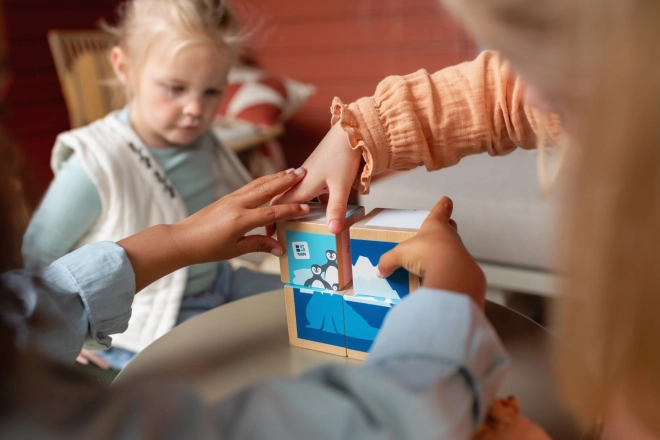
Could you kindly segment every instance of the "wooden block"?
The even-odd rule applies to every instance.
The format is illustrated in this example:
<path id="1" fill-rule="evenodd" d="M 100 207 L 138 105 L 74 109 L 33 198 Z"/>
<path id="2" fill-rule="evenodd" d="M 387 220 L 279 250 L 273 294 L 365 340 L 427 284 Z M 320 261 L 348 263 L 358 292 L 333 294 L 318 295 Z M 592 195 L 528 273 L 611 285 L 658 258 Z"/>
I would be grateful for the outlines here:
<path id="1" fill-rule="evenodd" d="M 352 290 L 343 295 L 347 356 L 352 359 L 365 360 L 367 355 L 376 336 L 381 327 L 385 317 L 392 307 L 401 300 L 395 299 L 378 298 L 357 294 Z"/>
<path id="2" fill-rule="evenodd" d="M 287 320 L 290 344 L 294 346 L 323 352 L 341 356 L 347 356 L 346 349 L 343 295 L 352 290 L 334 291 L 290 285 L 285 285 L 284 289 L 285 293 Z"/>
<path id="3" fill-rule="evenodd" d="M 390 299 L 401 299 L 420 286 L 420 278 L 403 269 L 399 269 L 386 279 L 376 277 L 375 270 L 382 255 L 395 247 L 398 243 L 413 237 L 430 211 L 385 209 L 379 208 L 374 210 L 361 220 L 355 223 L 350 229 L 350 241 L 353 276 L 353 288 L 357 294 Z"/>
<path id="4" fill-rule="evenodd" d="M 364 208 L 357 206 L 348 206 L 344 229 L 339 235 L 330 234 L 326 225 L 326 204 L 312 204 L 311 209 L 308 215 L 287 221 L 277 223 L 277 236 L 285 251 L 280 260 L 281 279 L 283 283 L 301 286 L 313 286 L 321 289 L 338 290 L 344 289 L 350 284 L 352 277 L 349 227 L 364 217 Z"/>

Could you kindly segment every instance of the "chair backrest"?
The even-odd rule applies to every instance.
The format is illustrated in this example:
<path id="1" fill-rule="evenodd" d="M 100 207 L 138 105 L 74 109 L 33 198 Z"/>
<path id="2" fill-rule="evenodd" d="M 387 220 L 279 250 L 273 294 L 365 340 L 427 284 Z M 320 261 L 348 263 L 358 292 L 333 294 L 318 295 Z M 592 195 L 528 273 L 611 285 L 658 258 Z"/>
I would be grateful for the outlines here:
<path id="1" fill-rule="evenodd" d="M 48 40 L 62 90 L 70 117 L 71 128 L 79 127 L 90 123 L 123 106 L 125 102 L 125 98 L 113 90 L 107 83 L 115 77 L 110 61 L 110 52 L 114 40 L 110 34 L 99 30 L 82 30 L 78 31 L 62 30 L 51 30 L 48 34 Z"/>

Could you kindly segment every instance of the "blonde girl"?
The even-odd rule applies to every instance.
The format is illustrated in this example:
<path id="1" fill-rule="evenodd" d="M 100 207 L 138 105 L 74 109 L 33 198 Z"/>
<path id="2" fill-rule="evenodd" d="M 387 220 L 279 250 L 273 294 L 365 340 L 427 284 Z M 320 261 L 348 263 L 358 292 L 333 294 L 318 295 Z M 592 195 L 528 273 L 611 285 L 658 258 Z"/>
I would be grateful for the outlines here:
<path id="1" fill-rule="evenodd" d="M 118 240 L 154 225 L 179 221 L 248 183 L 251 179 L 234 154 L 223 145 L 213 133 L 211 126 L 227 81 L 227 73 L 239 52 L 241 38 L 234 13 L 223 0 L 130 0 L 122 4 L 119 25 L 106 28 L 117 38 L 112 52 L 112 63 L 117 79 L 126 90 L 129 105 L 86 127 L 60 134 L 53 149 L 52 164 L 56 176 L 25 234 L 22 252 L 27 267 L 45 266 L 84 244 L 106 240 Z M 101 366 L 120 369 L 138 352 L 176 324 L 204 311 L 235 299 L 281 287 L 278 277 L 240 269 L 234 272 L 227 262 L 198 264 L 175 272 L 155 282 L 136 297 L 127 331 L 114 339 L 114 348 L 94 354 L 85 350 L 79 360 L 84 363 L 91 360 Z"/>
<path id="2" fill-rule="evenodd" d="M 557 357 L 558 373 L 566 397 L 587 424 L 602 416 L 614 438 L 657 438 L 660 434 L 660 320 L 656 319 L 660 304 L 660 143 L 660 3 L 652 1 L 582 0 L 493 1 L 445 0 L 445 4 L 472 31 L 480 43 L 499 52 L 484 52 L 474 61 L 431 74 L 422 71 L 403 77 L 390 77 L 380 84 L 374 96 L 346 105 L 336 100 L 332 108 L 334 126 L 305 165 L 309 171 L 305 181 L 280 201 L 304 200 L 329 190 L 328 226 L 332 230 L 340 228 L 346 199 L 352 183 L 366 193 L 371 175 L 386 169 L 407 169 L 424 164 L 431 170 L 456 164 L 464 155 L 485 152 L 494 155 L 505 154 L 516 147 L 535 148 L 541 138 L 559 140 L 559 116 L 567 136 L 564 140 L 573 159 L 566 176 L 570 183 L 565 205 L 564 252 L 559 257 L 566 276 L 556 320 L 561 342 Z M 383 275 L 389 273 L 397 262 L 381 262 Z M 542 124 L 543 113 L 551 113 L 548 124 Z"/>

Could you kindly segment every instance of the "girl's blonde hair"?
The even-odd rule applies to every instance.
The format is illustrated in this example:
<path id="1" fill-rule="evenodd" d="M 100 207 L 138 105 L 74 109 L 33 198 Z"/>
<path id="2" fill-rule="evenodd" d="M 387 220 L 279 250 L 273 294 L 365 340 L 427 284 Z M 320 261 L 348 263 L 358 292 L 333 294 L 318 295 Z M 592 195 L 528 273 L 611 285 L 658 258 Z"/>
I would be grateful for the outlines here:
<path id="1" fill-rule="evenodd" d="M 633 417 L 652 433 L 660 437 L 660 318 L 660 116 L 660 2 L 640 0 L 492 0 L 447 0 L 476 34 L 504 54 L 528 81 L 557 97 L 571 131 L 571 161 L 568 175 L 570 184 L 565 196 L 560 262 L 563 277 L 555 320 L 559 338 L 555 357 L 558 375 L 564 395 L 584 421 L 591 422 L 623 403 Z"/>
<path id="2" fill-rule="evenodd" d="M 164 48 L 171 57 L 187 46 L 198 43 L 210 43 L 216 45 L 223 45 L 228 48 L 232 63 L 240 57 L 245 36 L 241 34 L 237 18 L 234 12 L 225 0 L 127 0 L 119 6 L 119 21 L 115 27 L 102 21 L 101 27 L 116 38 L 115 45 L 122 49 L 128 58 L 134 72 L 139 72 L 151 51 L 157 46 L 159 50 Z"/>

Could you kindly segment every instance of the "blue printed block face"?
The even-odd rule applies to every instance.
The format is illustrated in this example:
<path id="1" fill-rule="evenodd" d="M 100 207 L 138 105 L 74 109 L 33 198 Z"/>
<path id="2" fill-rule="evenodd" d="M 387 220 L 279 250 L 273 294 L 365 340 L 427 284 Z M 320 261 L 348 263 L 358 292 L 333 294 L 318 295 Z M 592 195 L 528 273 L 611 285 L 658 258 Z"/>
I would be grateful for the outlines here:
<path id="1" fill-rule="evenodd" d="M 287 286 L 293 290 L 293 298 L 295 313 L 295 327 L 298 338 L 329 345 L 345 348 L 345 326 L 342 294 L 314 289 L 307 289 L 294 286 Z"/>
<path id="2" fill-rule="evenodd" d="M 310 204 L 310 211 L 306 215 L 277 223 L 277 234 L 278 240 L 286 250 L 280 260 L 282 283 L 338 291 L 348 287 L 352 279 L 350 252 L 350 235 L 349 228 L 364 217 L 364 208 L 357 206 L 348 206 L 343 230 L 336 235 L 329 232 L 326 223 L 326 205 L 318 204 Z"/>
<path id="3" fill-rule="evenodd" d="M 368 352 L 376 336 L 382 325 L 386 315 L 399 300 L 392 300 L 383 298 L 379 299 L 367 296 L 358 295 L 350 296 L 346 295 L 344 298 L 344 318 L 346 325 L 345 329 L 346 335 L 346 349 L 364 353 Z"/>
<path id="4" fill-rule="evenodd" d="M 337 238 L 333 235 L 321 234 L 291 230 L 286 230 L 287 251 L 289 256 L 288 260 L 289 278 L 291 284 L 330 290 L 339 290 L 339 276 L 337 244 Z"/>
<path id="5" fill-rule="evenodd" d="M 358 295 L 367 295 L 383 299 L 399 300 L 406 296 L 410 293 L 410 275 L 408 271 L 402 268 L 397 270 L 390 276 L 385 279 L 376 277 L 376 268 L 382 255 L 395 247 L 397 243 L 357 239 L 350 239 L 352 259 L 353 283 L 354 292 Z"/>

